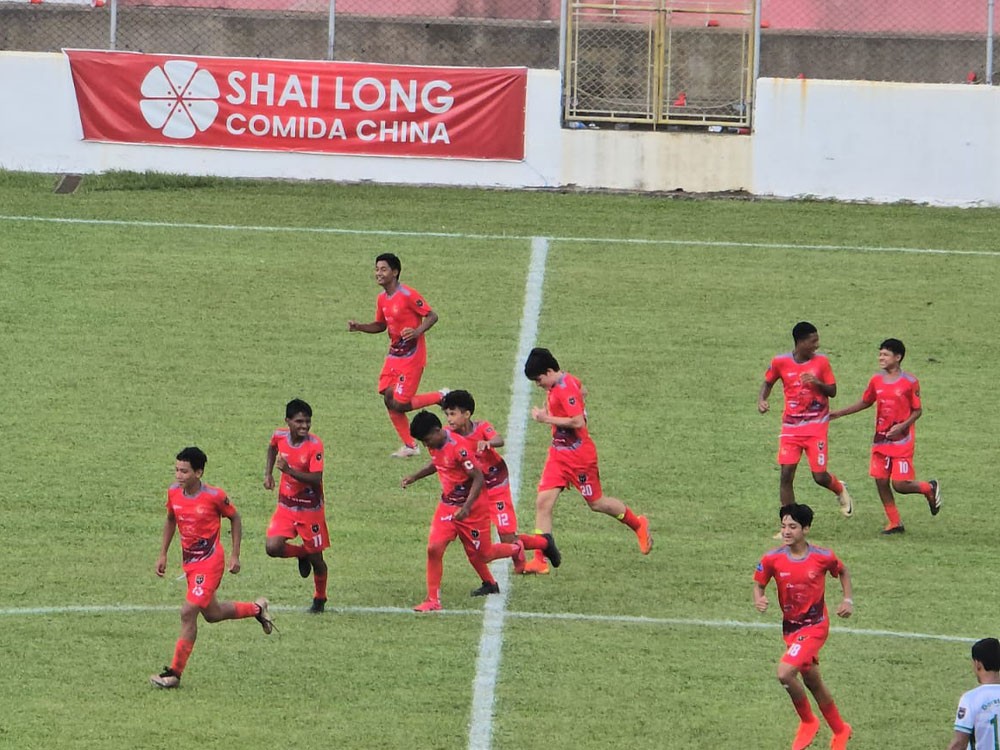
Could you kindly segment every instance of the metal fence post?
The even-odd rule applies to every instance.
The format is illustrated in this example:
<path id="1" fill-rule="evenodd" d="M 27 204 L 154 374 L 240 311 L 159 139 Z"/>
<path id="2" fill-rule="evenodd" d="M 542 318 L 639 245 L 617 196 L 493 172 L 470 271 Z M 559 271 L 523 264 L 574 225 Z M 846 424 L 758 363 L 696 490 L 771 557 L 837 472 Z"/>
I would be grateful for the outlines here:
<path id="1" fill-rule="evenodd" d="M 330 0 L 329 7 L 328 38 L 327 60 L 334 60 L 335 25 L 336 7 L 336 0 Z"/>
<path id="2" fill-rule="evenodd" d="M 109 49 L 113 51 L 116 50 L 117 30 L 117 0 L 111 0 L 110 7 Z"/>
<path id="3" fill-rule="evenodd" d="M 988 0 L 987 3 L 987 42 L 986 81 L 987 85 L 993 85 L 993 40 L 994 28 L 995 6 L 995 0 Z"/>

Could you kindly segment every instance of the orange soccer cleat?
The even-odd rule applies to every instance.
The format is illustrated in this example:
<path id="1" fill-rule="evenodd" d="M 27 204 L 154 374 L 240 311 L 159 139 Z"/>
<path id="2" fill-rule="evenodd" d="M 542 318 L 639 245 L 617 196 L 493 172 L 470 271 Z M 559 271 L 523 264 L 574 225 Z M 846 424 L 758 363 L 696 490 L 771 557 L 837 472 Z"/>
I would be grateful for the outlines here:
<path id="1" fill-rule="evenodd" d="M 848 741 L 852 735 L 852 729 L 851 725 L 844 723 L 842 731 L 833 735 L 830 746 L 831 750 L 846 750 Z"/>
<path id="2" fill-rule="evenodd" d="M 527 561 L 524 566 L 523 570 L 523 574 L 545 575 L 549 573 L 549 567 L 543 558 L 533 557 L 532 559 Z"/>
<path id="3" fill-rule="evenodd" d="M 650 533 L 648 519 L 644 516 L 639 516 L 639 527 L 635 532 L 637 537 L 640 549 L 643 555 L 648 555 L 653 546 L 653 539 Z"/>
<path id="4" fill-rule="evenodd" d="M 433 599 L 428 599 L 413 608 L 414 612 L 424 613 L 441 610 L 442 608 L 440 601 Z"/>
<path id="5" fill-rule="evenodd" d="M 792 750 L 804 750 L 811 744 L 817 733 L 820 726 L 820 720 L 814 716 L 812 721 L 800 721 L 796 735 L 792 745 Z"/>

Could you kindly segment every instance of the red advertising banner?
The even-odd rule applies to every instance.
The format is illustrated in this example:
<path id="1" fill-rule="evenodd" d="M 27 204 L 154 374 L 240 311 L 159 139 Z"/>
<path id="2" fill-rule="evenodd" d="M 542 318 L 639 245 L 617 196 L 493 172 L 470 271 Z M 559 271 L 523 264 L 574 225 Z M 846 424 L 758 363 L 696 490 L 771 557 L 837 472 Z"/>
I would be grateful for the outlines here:
<path id="1" fill-rule="evenodd" d="M 455 68 L 382 65 L 361 63 L 156 55 L 121 52 L 65 50 L 69 58 L 85 140 L 159 145 L 392 156 L 523 161 L 527 71 L 523 68 Z"/>

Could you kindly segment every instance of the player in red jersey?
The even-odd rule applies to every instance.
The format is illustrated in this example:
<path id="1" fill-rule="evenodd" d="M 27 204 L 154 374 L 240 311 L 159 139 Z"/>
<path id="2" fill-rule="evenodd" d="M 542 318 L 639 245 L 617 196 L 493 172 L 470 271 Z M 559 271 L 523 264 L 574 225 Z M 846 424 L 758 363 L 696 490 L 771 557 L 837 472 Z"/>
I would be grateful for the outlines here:
<path id="1" fill-rule="evenodd" d="M 842 515 L 849 518 L 853 515 L 853 501 L 845 485 L 827 470 L 827 456 L 829 416 L 829 399 L 837 395 L 837 386 L 828 358 L 818 352 L 819 336 L 816 327 L 804 320 L 793 327 L 794 351 L 773 357 L 758 396 L 758 411 L 762 414 L 769 412 L 768 398 L 775 383 L 781 380 L 785 400 L 779 444 L 778 461 L 781 470 L 779 495 L 782 506 L 795 502 L 793 482 L 802 453 L 806 453 L 814 482 L 836 494 Z"/>
<path id="2" fill-rule="evenodd" d="M 388 330 L 390 345 L 379 379 L 378 392 L 382 395 L 390 420 L 404 445 L 391 455 L 399 459 L 419 455 L 419 448 L 410 434 L 406 412 L 440 403 L 446 390 L 420 394 L 416 392 L 427 360 L 425 334 L 438 320 L 438 315 L 417 291 L 400 283 L 401 263 L 398 257 L 390 252 L 377 256 L 375 264 L 375 279 L 383 291 L 377 296 L 375 321 L 361 324 L 355 320 L 348 321 L 348 331 L 378 334 Z"/>
<path id="3" fill-rule="evenodd" d="M 276 466 L 281 474 L 277 505 L 267 530 L 266 551 L 270 557 L 297 557 L 299 574 L 305 579 L 312 572 L 314 580 L 314 597 L 309 612 L 323 613 L 327 599 L 328 568 L 322 551 L 331 545 L 326 520 L 323 480 L 324 450 L 322 441 L 311 432 L 312 406 L 300 399 L 294 399 L 286 404 L 285 415 L 286 428 L 273 431 L 267 450 L 263 484 L 268 491 L 274 489 L 273 471 Z M 302 545 L 288 544 L 295 536 L 302 539 Z"/>
<path id="4" fill-rule="evenodd" d="M 836 614 L 843 618 L 850 617 L 853 611 L 851 578 L 847 569 L 832 551 L 810 545 L 806 539 L 814 516 L 810 506 L 792 503 L 779 508 L 783 546 L 766 553 L 757 566 L 753 584 L 753 604 L 759 612 L 765 612 L 770 604 L 764 592 L 768 582 L 774 578 L 783 619 L 782 627 L 786 650 L 778 665 L 777 678 L 788 693 L 801 720 L 791 750 L 803 750 L 810 745 L 818 730 L 820 722 L 813 712 L 805 689 L 812 693 L 821 712 L 832 730 L 831 750 L 845 750 L 852 731 L 851 726 L 842 720 L 836 705 L 820 674 L 818 655 L 828 636 L 829 618 L 825 600 L 825 573 L 840 579 L 843 596 Z"/>
<path id="5" fill-rule="evenodd" d="M 585 403 L 586 393 L 577 377 L 561 370 L 556 359 L 548 349 L 536 348 L 530 352 L 524 367 L 526 377 L 548 392 L 545 408 L 532 407 L 532 419 L 552 427 L 552 441 L 538 487 L 536 502 L 536 534 L 552 534 L 552 511 L 561 491 L 572 485 L 579 491 L 591 510 L 612 516 L 635 532 L 642 554 L 649 554 L 653 543 L 647 518 L 635 515 L 621 500 L 604 494 L 599 473 L 596 447 L 589 435 Z M 525 573 L 545 574 L 549 572 L 541 550 L 536 550 L 533 559 L 526 564 Z"/>
<path id="6" fill-rule="evenodd" d="M 175 482 L 168 490 L 166 518 L 163 531 L 161 550 L 156 565 L 156 576 L 164 577 L 167 567 L 167 554 L 175 532 L 179 531 L 182 554 L 182 564 L 188 587 L 186 600 L 181 609 L 181 629 L 171 664 L 160 673 L 149 678 L 152 685 L 159 688 L 177 688 L 196 641 L 199 613 L 208 623 L 254 617 L 261 625 L 265 634 L 273 632 L 273 623 L 268 614 L 268 599 L 261 597 L 252 602 L 218 601 L 216 592 L 226 568 L 233 574 L 239 573 L 242 526 L 240 515 L 223 490 L 203 483 L 202 478 L 207 459 L 204 453 L 196 447 L 186 447 L 176 455 Z M 222 517 L 229 518 L 231 525 L 232 552 L 227 565 L 220 534 Z"/>
<path id="7" fill-rule="evenodd" d="M 872 376 L 860 400 L 844 409 L 831 412 L 831 420 L 861 411 L 877 404 L 874 436 L 871 451 L 870 474 L 874 479 L 887 519 L 887 524 L 881 533 L 887 535 L 903 533 L 904 529 L 892 490 L 902 494 L 922 494 L 926 499 L 932 515 L 938 515 L 941 505 L 940 483 L 935 478 L 927 482 L 917 482 L 913 460 L 915 445 L 915 422 L 923 414 L 919 381 L 915 376 L 901 370 L 901 363 L 905 356 L 905 346 L 899 339 L 888 338 L 879 345 L 878 360 L 881 371 Z"/>
<path id="8" fill-rule="evenodd" d="M 466 390 L 453 390 L 446 395 L 441 403 L 452 435 L 460 436 L 466 440 L 484 474 L 484 489 L 489 506 L 493 524 L 496 528 L 501 542 L 512 543 L 519 539 L 525 549 L 540 550 L 557 568 L 562 558 L 551 534 L 517 534 L 517 520 L 511 492 L 508 469 L 505 461 L 496 449 L 504 446 L 504 440 L 489 421 L 472 419 L 476 407 L 474 397 Z M 499 592 L 499 586 L 483 578 L 483 585 L 471 593 L 474 597 Z M 471 559 L 474 568 L 481 573 L 479 566 L 484 564 Z M 520 573 L 519 566 L 515 561 L 515 571 Z"/>
<path id="9" fill-rule="evenodd" d="M 524 549 L 521 542 L 493 544 L 491 539 L 490 514 L 487 504 L 479 497 L 484 486 L 484 475 L 466 441 L 444 429 L 437 416 L 422 410 L 411 421 L 411 435 L 427 447 L 432 461 L 418 471 L 401 479 L 403 489 L 421 479 L 437 473 L 442 489 L 441 498 L 433 517 L 427 546 L 427 599 L 413 609 L 418 612 L 441 610 L 440 589 L 443 567 L 443 555 L 448 545 L 459 537 L 470 560 L 476 559 L 484 564 L 476 568 L 486 583 L 498 586 L 485 563 L 504 557 L 514 558 L 517 565 L 524 564 Z"/>

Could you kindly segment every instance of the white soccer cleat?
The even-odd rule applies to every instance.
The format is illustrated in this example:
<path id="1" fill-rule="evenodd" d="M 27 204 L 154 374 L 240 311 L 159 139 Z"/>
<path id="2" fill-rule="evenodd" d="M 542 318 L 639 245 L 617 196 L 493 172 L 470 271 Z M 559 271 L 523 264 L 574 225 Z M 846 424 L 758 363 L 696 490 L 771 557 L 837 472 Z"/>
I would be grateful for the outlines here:
<path id="1" fill-rule="evenodd" d="M 853 514 L 853 500 L 848 491 L 847 484 L 842 482 L 842 491 L 836 496 L 840 507 L 840 511 L 845 518 L 850 518 Z"/>
<path id="2" fill-rule="evenodd" d="M 390 455 L 392 456 L 390 457 L 403 459 L 417 456 L 421 453 L 418 445 L 411 447 L 404 445 L 399 449 Z"/>

